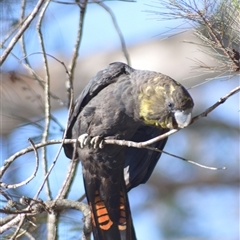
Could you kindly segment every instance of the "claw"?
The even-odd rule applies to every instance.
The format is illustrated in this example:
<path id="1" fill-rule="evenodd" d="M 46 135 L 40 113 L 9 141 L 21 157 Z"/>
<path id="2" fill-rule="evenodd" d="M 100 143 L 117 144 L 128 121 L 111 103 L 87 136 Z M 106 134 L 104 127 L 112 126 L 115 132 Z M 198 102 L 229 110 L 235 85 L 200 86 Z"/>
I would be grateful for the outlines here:
<path id="1" fill-rule="evenodd" d="M 104 141 L 100 136 L 92 137 L 94 138 L 88 137 L 90 136 L 86 133 L 81 135 L 78 137 L 79 145 L 80 143 L 80 148 L 84 148 L 87 144 L 89 144 L 95 149 L 100 148 L 101 150 L 104 146 Z"/>
<path id="2" fill-rule="evenodd" d="M 80 143 L 80 148 L 84 148 L 84 146 L 86 146 L 90 140 L 90 138 L 87 133 L 81 135 L 78 137 L 79 145 Z"/>
<path id="3" fill-rule="evenodd" d="M 96 136 L 92 138 L 90 142 L 90 143 L 93 147 L 95 149 L 100 148 L 101 150 L 104 146 L 104 141 L 100 136 Z"/>

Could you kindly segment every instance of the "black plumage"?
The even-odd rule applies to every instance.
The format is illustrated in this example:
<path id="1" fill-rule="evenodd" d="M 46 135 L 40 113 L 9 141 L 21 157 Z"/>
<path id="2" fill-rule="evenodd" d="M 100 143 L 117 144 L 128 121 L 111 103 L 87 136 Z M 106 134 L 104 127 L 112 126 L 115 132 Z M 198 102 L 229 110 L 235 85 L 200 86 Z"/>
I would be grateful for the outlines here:
<path id="1" fill-rule="evenodd" d="M 193 100 L 184 87 L 169 77 L 160 73 L 142 70 L 136 70 L 123 63 L 117 62 L 109 65 L 106 69 L 99 71 L 82 92 L 76 102 L 75 107 L 70 118 L 67 131 L 67 138 L 80 139 L 80 143 L 77 147 L 76 156 L 73 156 L 73 145 L 64 145 L 65 155 L 70 158 L 77 158 L 82 161 L 84 182 L 87 198 L 92 212 L 93 232 L 95 240 L 132 240 L 136 239 L 128 200 L 127 191 L 148 180 L 161 154 L 145 149 L 129 148 L 117 145 L 106 145 L 102 148 L 93 146 L 100 143 L 102 139 L 120 139 L 141 142 L 166 132 L 170 128 L 185 127 L 190 123 Z M 163 149 L 167 140 L 163 139 L 153 145 L 159 149 Z"/>

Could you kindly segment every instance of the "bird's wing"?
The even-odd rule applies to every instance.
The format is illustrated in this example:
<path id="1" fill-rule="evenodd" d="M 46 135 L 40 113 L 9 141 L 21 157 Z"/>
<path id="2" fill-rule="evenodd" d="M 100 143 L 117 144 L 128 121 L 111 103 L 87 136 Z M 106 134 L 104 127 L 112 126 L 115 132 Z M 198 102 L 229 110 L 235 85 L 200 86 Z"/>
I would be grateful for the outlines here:
<path id="1" fill-rule="evenodd" d="M 138 186 L 140 184 L 147 182 L 153 171 L 161 155 L 161 152 L 154 151 L 143 148 L 139 149 L 140 148 L 129 148 L 126 150 L 126 154 L 124 170 L 124 177 L 128 192 L 133 188 Z M 168 131 L 165 129 L 161 129 L 148 126 L 141 126 L 134 135 L 130 141 L 141 142 L 146 141 L 153 138 L 158 136 Z M 162 151 L 167 141 L 167 138 L 166 138 L 151 145 L 151 147 L 158 148 Z"/>
<path id="2" fill-rule="evenodd" d="M 67 139 L 71 139 L 72 137 L 72 129 L 83 107 L 87 105 L 89 101 L 95 97 L 98 93 L 109 85 L 117 81 L 118 77 L 123 74 L 127 74 L 127 75 L 134 71 L 134 69 L 123 63 L 119 62 L 116 62 L 109 64 L 106 68 L 98 72 L 95 77 L 93 77 L 84 89 L 76 100 L 75 103 L 74 109 L 72 112 L 68 122 L 66 137 Z M 73 145 L 69 144 L 65 144 L 64 149 L 65 153 L 68 158 L 72 159 L 73 149 Z"/>

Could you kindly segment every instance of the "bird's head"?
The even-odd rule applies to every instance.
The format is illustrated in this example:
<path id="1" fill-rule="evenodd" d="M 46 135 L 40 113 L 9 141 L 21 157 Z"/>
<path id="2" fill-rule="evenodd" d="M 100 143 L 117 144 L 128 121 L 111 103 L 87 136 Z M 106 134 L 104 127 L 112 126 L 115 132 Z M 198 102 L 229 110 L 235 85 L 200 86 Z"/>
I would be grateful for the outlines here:
<path id="1" fill-rule="evenodd" d="M 139 101 L 139 117 L 143 120 L 145 124 L 154 125 L 158 127 L 171 129 L 176 128 L 183 128 L 189 125 L 191 121 L 192 115 L 192 111 L 194 104 L 193 100 L 187 90 L 179 83 L 167 76 L 160 74 L 158 74 L 142 84 L 140 87 L 138 95 Z"/>

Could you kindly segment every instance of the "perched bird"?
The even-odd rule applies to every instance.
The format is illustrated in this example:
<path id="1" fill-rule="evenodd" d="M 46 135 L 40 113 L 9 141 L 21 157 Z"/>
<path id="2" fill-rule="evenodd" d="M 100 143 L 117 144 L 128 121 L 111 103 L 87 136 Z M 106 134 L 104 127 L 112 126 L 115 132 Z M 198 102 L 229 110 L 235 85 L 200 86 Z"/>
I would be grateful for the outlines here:
<path id="1" fill-rule="evenodd" d="M 183 128 L 190 124 L 192 108 L 194 104 L 192 98 L 184 87 L 174 80 L 167 76 L 157 72 L 142 70 L 136 70 L 121 62 L 110 63 L 107 68 L 98 72 L 85 88 L 76 101 L 74 109 L 70 117 L 66 137 L 70 139 L 79 139 L 79 145 L 64 145 L 65 155 L 72 159 L 78 159 L 82 162 L 83 176 L 87 199 L 92 213 L 92 223 L 94 240 L 135 240 L 136 238 L 132 220 L 127 191 L 148 180 L 159 158 L 161 153 L 143 149 L 130 148 L 117 145 L 102 145 L 104 139 L 115 139 L 128 140 L 140 142 L 145 141 L 162 134 L 173 128 Z M 163 149 L 167 140 L 163 139 L 152 146 Z"/>

